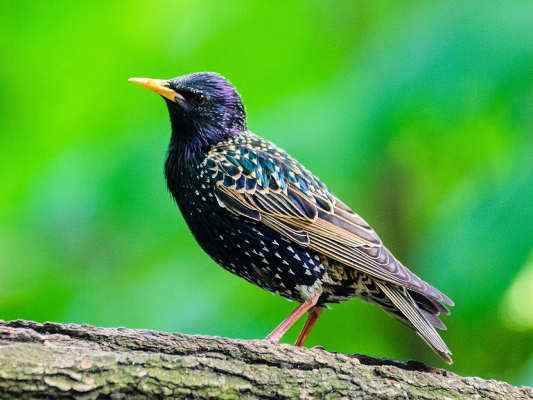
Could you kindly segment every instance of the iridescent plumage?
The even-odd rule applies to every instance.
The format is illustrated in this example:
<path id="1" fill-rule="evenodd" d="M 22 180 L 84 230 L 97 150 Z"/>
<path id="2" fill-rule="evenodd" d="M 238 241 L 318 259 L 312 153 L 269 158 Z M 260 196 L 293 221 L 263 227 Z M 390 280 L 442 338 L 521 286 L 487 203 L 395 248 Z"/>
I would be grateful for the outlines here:
<path id="1" fill-rule="evenodd" d="M 451 362 L 451 353 L 436 331 L 445 327 L 439 318 L 453 303 L 448 297 L 412 273 L 393 256 L 367 222 L 342 202 L 315 176 L 283 150 L 246 129 L 244 109 L 237 93 L 231 85 L 219 75 L 206 73 L 189 75 L 169 81 L 164 90 L 172 89 L 180 96 L 179 100 L 167 99 L 173 132 L 165 171 L 169 188 L 197 241 L 210 256 L 226 269 L 261 287 L 303 304 L 270 335 L 271 340 L 278 340 L 293 322 L 308 309 L 313 317 L 310 328 L 324 305 L 358 297 L 378 305 L 416 331 L 444 360 Z M 302 344 L 308 332 L 304 330 L 297 343 Z"/>

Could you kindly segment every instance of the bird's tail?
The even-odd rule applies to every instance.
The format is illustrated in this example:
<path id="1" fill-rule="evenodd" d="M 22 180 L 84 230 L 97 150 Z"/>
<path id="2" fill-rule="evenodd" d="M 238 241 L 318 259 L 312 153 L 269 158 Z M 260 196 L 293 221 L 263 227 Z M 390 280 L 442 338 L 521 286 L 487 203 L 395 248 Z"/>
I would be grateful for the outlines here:
<path id="1" fill-rule="evenodd" d="M 398 314 L 394 313 L 392 314 L 405 322 L 423 339 L 436 354 L 448 364 L 452 364 L 451 352 L 435 328 L 443 330 L 447 328 L 438 317 L 441 309 L 447 310 L 443 307 L 432 303 L 438 309 L 435 311 L 421 308 L 413 298 L 407 289 L 383 282 L 376 282 L 380 288 L 398 310 Z"/>

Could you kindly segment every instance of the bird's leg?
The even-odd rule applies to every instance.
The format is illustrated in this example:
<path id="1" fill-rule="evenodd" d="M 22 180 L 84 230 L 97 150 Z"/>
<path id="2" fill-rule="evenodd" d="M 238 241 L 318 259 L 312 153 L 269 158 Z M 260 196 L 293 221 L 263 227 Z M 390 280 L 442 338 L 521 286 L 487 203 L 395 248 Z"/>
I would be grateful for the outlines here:
<path id="1" fill-rule="evenodd" d="M 321 307 L 314 306 L 309 310 L 308 314 L 309 314 L 308 318 L 297 339 L 295 343 L 296 346 L 303 346 L 310 332 L 314 326 L 322 310 Z"/>
<path id="2" fill-rule="evenodd" d="M 310 309 L 315 306 L 321 294 L 321 291 L 319 291 L 310 297 L 303 303 L 299 306 L 283 321 L 266 337 L 266 340 L 277 343 L 283 336 L 302 315 Z"/>

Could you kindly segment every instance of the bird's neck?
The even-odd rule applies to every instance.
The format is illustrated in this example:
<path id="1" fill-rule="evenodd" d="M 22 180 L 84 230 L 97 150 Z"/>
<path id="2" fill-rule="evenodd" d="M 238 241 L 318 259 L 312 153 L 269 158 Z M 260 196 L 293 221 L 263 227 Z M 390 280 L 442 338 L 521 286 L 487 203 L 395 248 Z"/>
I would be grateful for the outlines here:
<path id="1" fill-rule="evenodd" d="M 179 132 L 172 131 L 169 147 L 169 155 L 175 156 L 175 161 L 181 166 L 185 167 L 189 165 L 194 165 L 196 161 L 200 158 L 203 153 L 207 151 L 210 146 L 210 144 L 205 141 L 200 137 L 185 135 Z"/>
<path id="2" fill-rule="evenodd" d="M 179 125 L 175 127 L 173 124 L 169 148 L 169 153 L 175 154 L 176 162 L 183 166 L 193 165 L 199 160 L 203 159 L 211 147 L 241 133 L 236 131 L 223 130 L 215 127 L 207 126 L 192 127 Z"/>
<path id="3" fill-rule="evenodd" d="M 192 175 L 198 173 L 198 167 L 207 155 L 211 147 L 231 137 L 239 134 L 241 132 L 227 132 L 226 135 L 210 133 L 206 135 L 207 131 L 192 133 L 190 131 L 178 130 L 173 127 L 165 165 L 165 174 L 168 187 L 175 198 L 179 195 L 180 189 L 184 182 L 194 178 Z M 178 128 L 183 129 L 183 125 Z"/>
<path id="4" fill-rule="evenodd" d="M 179 180 L 186 178 L 186 175 L 190 174 L 201 161 L 203 152 L 207 151 L 206 145 L 195 140 L 186 140 L 173 131 L 171 137 L 168 149 L 167 157 L 165 165 L 165 173 L 170 190 L 171 189 L 179 184 Z"/>
<path id="5" fill-rule="evenodd" d="M 197 168 L 206 156 L 212 146 L 214 146 L 223 141 L 240 134 L 246 129 L 244 118 L 226 118 L 219 120 L 215 119 L 213 120 L 205 119 L 201 120 L 188 118 L 183 115 L 183 110 L 167 102 L 170 116 L 171 128 L 171 136 L 165 168 L 165 174 L 169 188 L 174 195 L 184 181 L 190 178 L 189 175 L 197 172 Z"/>
<path id="6" fill-rule="evenodd" d="M 185 163 L 194 162 L 197 157 L 204 155 L 211 147 L 240 133 L 241 129 L 231 129 L 221 126 L 204 122 L 200 123 L 191 121 L 184 121 L 177 118 L 171 118 L 171 129 L 170 150 L 175 152 L 180 162 Z"/>

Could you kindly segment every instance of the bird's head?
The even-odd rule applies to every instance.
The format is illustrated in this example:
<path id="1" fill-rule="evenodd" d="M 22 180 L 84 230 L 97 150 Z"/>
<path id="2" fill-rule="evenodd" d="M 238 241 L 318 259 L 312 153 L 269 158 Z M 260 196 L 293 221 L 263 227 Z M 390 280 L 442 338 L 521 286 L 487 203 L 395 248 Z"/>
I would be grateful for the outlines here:
<path id="1" fill-rule="evenodd" d="M 169 111 L 172 128 L 172 132 L 174 139 L 185 144 L 210 145 L 230 137 L 246 129 L 246 117 L 240 96 L 232 84 L 220 75 L 212 72 L 198 72 L 170 79 L 130 78 L 129 81 L 142 85 L 160 95 L 165 99 Z"/>

